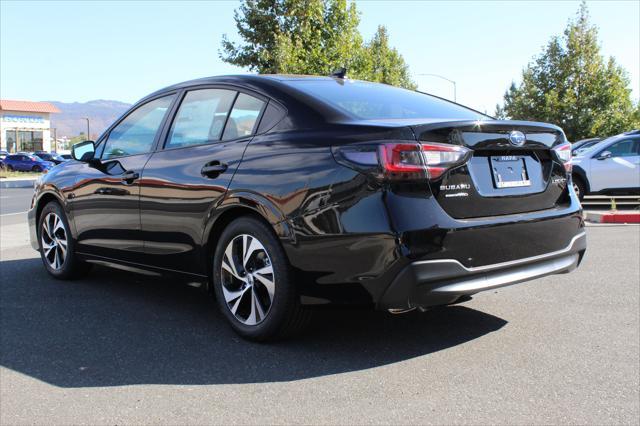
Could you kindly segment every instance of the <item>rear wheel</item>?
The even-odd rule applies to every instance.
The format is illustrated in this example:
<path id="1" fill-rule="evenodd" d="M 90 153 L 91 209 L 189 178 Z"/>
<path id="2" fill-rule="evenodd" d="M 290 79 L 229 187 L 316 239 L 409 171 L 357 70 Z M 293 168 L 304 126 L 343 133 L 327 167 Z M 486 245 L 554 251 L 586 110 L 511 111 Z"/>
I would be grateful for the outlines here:
<path id="1" fill-rule="evenodd" d="M 573 184 L 573 188 L 580 201 L 582 201 L 584 197 L 586 189 L 585 185 L 582 179 L 583 178 L 581 178 L 577 176 L 573 176 L 572 178 Z"/>
<path id="2" fill-rule="evenodd" d="M 269 227 L 259 220 L 251 217 L 243 217 L 230 223 L 219 238 L 213 261 L 213 280 L 214 290 L 219 307 L 235 331 L 243 337 L 255 341 L 263 341 L 275 338 L 286 337 L 301 329 L 310 314 L 301 307 L 288 262 L 278 240 Z"/>
<path id="3" fill-rule="evenodd" d="M 75 242 L 71 236 L 69 224 L 65 214 L 60 205 L 56 201 L 51 201 L 45 206 L 40 215 L 38 223 L 38 233 L 41 258 L 46 269 L 49 274 L 58 279 L 69 279 L 76 278 L 86 273 L 89 269 L 89 265 L 79 259 L 75 253 Z"/>
<path id="4" fill-rule="evenodd" d="M 14 169 L 11 165 L 7 165 L 5 166 L 7 170 L 8 171 L 13 171 Z"/>

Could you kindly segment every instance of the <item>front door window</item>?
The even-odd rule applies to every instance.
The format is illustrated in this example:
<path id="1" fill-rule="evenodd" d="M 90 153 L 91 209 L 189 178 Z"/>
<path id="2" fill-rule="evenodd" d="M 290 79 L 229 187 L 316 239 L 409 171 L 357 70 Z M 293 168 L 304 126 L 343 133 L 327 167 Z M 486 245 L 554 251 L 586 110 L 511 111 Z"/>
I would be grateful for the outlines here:
<path id="1" fill-rule="evenodd" d="M 139 107 L 131 113 L 114 128 L 110 132 L 102 155 L 102 159 L 106 159 L 148 153 L 152 150 L 155 137 L 164 118 L 173 100 L 174 94 L 153 100 Z"/>

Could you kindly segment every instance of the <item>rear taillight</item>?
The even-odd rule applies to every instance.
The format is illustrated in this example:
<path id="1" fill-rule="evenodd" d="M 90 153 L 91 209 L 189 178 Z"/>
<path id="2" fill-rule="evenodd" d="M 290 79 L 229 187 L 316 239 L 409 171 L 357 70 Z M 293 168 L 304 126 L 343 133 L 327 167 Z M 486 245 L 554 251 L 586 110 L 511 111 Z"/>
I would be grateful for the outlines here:
<path id="1" fill-rule="evenodd" d="M 376 145 L 352 145 L 336 148 L 339 157 L 359 169 L 370 169 L 377 168 L 385 178 L 393 180 L 438 179 L 447 171 L 463 164 L 470 158 L 472 151 L 464 147 L 438 143 L 390 142 L 382 142 Z"/>
<path id="2" fill-rule="evenodd" d="M 558 158 L 562 163 L 564 167 L 567 172 L 571 172 L 572 168 L 572 161 L 571 144 L 568 142 L 553 148 L 553 150 L 556 154 Z"/>
<path id="3" fill-rule="evenodd" d="M 413 143 L 386 143 L 379 145 L 378 153 L 378 159 L 383 172 L 388 178 L 397 179 L 413 179 L 428 178 L 428 173 L 424 161 L 422 152 L 419 144 Z"/>
<path id="4" fill-rule="evenodd" d="M 472 155 L 472 151 L 464 147 L 453 145 L 434 143 L 422 143 L 421 145 L 424 159 L 431 179 L 436 179 L 443 175 L 448 170 L 466 163 Z"/>

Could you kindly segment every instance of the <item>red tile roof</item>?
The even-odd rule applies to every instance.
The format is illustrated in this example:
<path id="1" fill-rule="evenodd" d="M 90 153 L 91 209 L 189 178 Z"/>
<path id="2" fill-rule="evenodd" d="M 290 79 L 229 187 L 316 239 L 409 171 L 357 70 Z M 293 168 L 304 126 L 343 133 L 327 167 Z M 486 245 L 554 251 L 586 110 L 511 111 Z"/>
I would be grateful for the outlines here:
<path id="1" fill-rule="evenodd" d="M 51 104 L 46 102 L 18 101 L 16 100 L 0 100 L 0 110 L 13 111 L 29 112 L 48 113 L 59 113 L 60 111 L 58 108 Z"/>

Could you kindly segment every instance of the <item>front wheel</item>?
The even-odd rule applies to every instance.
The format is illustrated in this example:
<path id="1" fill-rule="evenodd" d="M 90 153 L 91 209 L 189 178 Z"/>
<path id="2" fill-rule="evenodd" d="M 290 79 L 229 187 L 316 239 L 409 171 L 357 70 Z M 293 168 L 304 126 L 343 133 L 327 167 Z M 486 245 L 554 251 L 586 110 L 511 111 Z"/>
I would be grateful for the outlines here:
<path id="1" fill-rule="evenodd" d="M 38 173 L 42 171 L 41 167 L 36 165 L 37 166 L 33 166 L 31 170 L 33 171 L 31 172 L 36 172 Z"/>
<path id="2" fill-rule="evenodd" d="M 216 300 L 223 314 L 237 333 L 250 340 L 261 341 L 288 336 L 301 329 L 310 314 L 301 307 L 288 262 L 284 252 L 272 230 L 260 220 L 250 217 L 242 217 L 230 223 L 220 236 L 215 252 L 213 262 L 213 283 Z"/>
<path id="3" fill-rule="evenodd" d="M 584 183 L 580 177 L 575 176 L 574 175 L 572 179 L 573 183 L 573 188 L 580 201 L 582 201 L 584 197 L 586 188 Z"/>
<path id="4" fill-rule="evenodd" d="M 50 201 L 43 209 L 40 215 L 38 223 L 38 231 L 41 259 L 48 273 L 58 279 L 69 279 L 76 278 L 86 273 L 89 269 L 89 265 L 78 258 L 75 252 L 75 242 L 71 236 L 69 224 L 66 216 L 61 206 L 56 201 Z"/>

